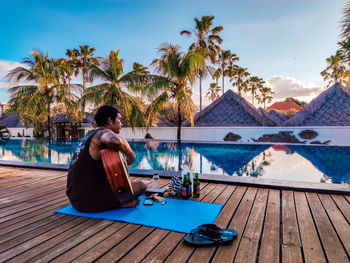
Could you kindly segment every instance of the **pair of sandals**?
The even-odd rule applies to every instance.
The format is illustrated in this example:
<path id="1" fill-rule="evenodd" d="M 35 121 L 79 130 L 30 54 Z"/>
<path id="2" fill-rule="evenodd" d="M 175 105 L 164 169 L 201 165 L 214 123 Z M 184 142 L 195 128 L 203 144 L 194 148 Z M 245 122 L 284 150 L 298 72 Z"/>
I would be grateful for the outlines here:
<path id="1" fill-rule="evenodd" d="M 190 233 L 184 237 L 184 242 L 191 246 L 199 247 L 203 247 L 217 245 L 227 245 L 231 243 L 237 236 L 237 231 L 230 229 L 223 229 L 219 227 L 214 224 L 203 224 L 194 229 L 192 229 Z"/>

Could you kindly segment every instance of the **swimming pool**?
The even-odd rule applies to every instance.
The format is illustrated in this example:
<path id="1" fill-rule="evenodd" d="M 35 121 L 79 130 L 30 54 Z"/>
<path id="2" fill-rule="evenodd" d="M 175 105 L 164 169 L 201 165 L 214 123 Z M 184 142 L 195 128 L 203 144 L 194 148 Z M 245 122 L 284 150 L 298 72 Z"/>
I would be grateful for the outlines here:
<path id="1" fill-rule="evenodd" d="M 183 143 L 179 145 L 175 142 L 148 141 L 144 142 L 134 141 L 130 144 L 137 157 L 130 169 L 178 171 L 186 165 L 193 171 L 199 173 L 274 179 L 341 184 L 350 184 L 350 147 L 322 146 L 287 145 L 245 144 L 189 143 Z M 58 141 L 50 143 L 46 140 L 20 139 L 12 139 L 0 142 L 0 160 L 29 162 L 36 163 L 69 164 L 78 141 Z"/>

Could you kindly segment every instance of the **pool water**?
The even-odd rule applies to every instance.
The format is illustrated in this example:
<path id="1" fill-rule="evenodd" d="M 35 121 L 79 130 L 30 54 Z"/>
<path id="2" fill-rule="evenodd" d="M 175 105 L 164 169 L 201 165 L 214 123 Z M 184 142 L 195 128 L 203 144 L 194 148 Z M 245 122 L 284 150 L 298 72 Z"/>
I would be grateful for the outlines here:
<path id="1" fill-rule="evenodd" d="M 137 157 L 130 169 L 181 171 L 185 165 L 195 172 L 209 174 L 217 174 L 231 176 L 246 176 L 250 177 L 326 183 L 342 184 L 350 184 L 350 147 L 322 146 L 286 145 L 244 144 L 234 144 L 184 143 L 152 141 L 145 142 L 129 142 Z M 47 140 L 19 139 L 12 139 L 0 142 L 0 160 L 6 160 L 38 163 L 69 164 L 78 141 L 63 142 L 59 141 L 49 143 Z"/>

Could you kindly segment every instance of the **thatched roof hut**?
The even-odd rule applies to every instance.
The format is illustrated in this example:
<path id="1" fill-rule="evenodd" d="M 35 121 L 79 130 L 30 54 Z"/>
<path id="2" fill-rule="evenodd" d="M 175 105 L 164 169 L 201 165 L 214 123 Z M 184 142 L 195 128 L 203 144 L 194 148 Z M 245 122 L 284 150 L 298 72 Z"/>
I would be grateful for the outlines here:
<path id="1" fill-rule="evenodd" d="M 288 120 L 282 124 L 285 126 L 350 126 L 350 91 L 349 87 L 342 87 L 337 83 L 322 93 L 308 104 L 305 108 Z"/>
<path id="2" fill-rule="evenodd" d="M 268 111 L 267 111 L 260 107 L 258 110 L 259 110 L 262 115 L 266 118 L 270 119 L 275 125 L 282 125 L 282 123 L 286 121 L 286 118 L 281 115 L 281 114 L 274 110 Z"/>
<path id="3" fill-rule="evenodd" d="M 283 102 L 276 102 L 272 104 L 272 105 L 267 108 L 267 111 L 276 110 L 274 111 L 283 112 L 294 111 L 298 112 L 303 109 L 301 107 L 295 103 L 291 101 L 285 101 Z"/>
<path id="4" fill-rule="evenodd" d="M 240 126 L 274 126 L 274 123 L 270 119 L 265 117 L 253 106 L 243 98 L 231 90 L 227 90 L 219 99 L 216 100 L 200 112 L 195 115 L 194 122 L 194 126 L 201 127 L 215 126 L 217 127 Z M 187 120 L 181 125 L 186 126 L 190 126 L 190 122 Z"/>
<path id="5" fill-rule="evenodd" d="M 162 115 L 160 115 L 154 119 L 151 126 L 154 127 L 175 127 L 175 125 L 168 120 Z"/>
<path id="6" fill-rule="evenodd" d="M 25 127 L 19 116 L 20 115 L 18 115 L 14 113 L 10 113 L 12 114 L 2 115 L 0 118 L 0 123 L 6 127 L 9 128 L 23 128 Z M 32 127 L 32 125 L 29 126 Z"/>

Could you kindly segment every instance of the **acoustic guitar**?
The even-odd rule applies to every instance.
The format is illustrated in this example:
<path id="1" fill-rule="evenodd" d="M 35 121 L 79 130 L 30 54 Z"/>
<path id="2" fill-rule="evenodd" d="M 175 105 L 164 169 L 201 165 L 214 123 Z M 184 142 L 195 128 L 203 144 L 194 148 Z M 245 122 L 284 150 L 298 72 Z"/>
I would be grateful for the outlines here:
<path id="1" fill-rule="evenodd" d="M 132 187 L 131 180 L 129 175 L 127 169 L 124 159 L 121 153 L 110 149 L 104 149 L 100 151 L 103 164 L 108 180 L 110 184 L 111 188 L 115 195 L 122 192 L 130 192 L 134 194 Z"/>

